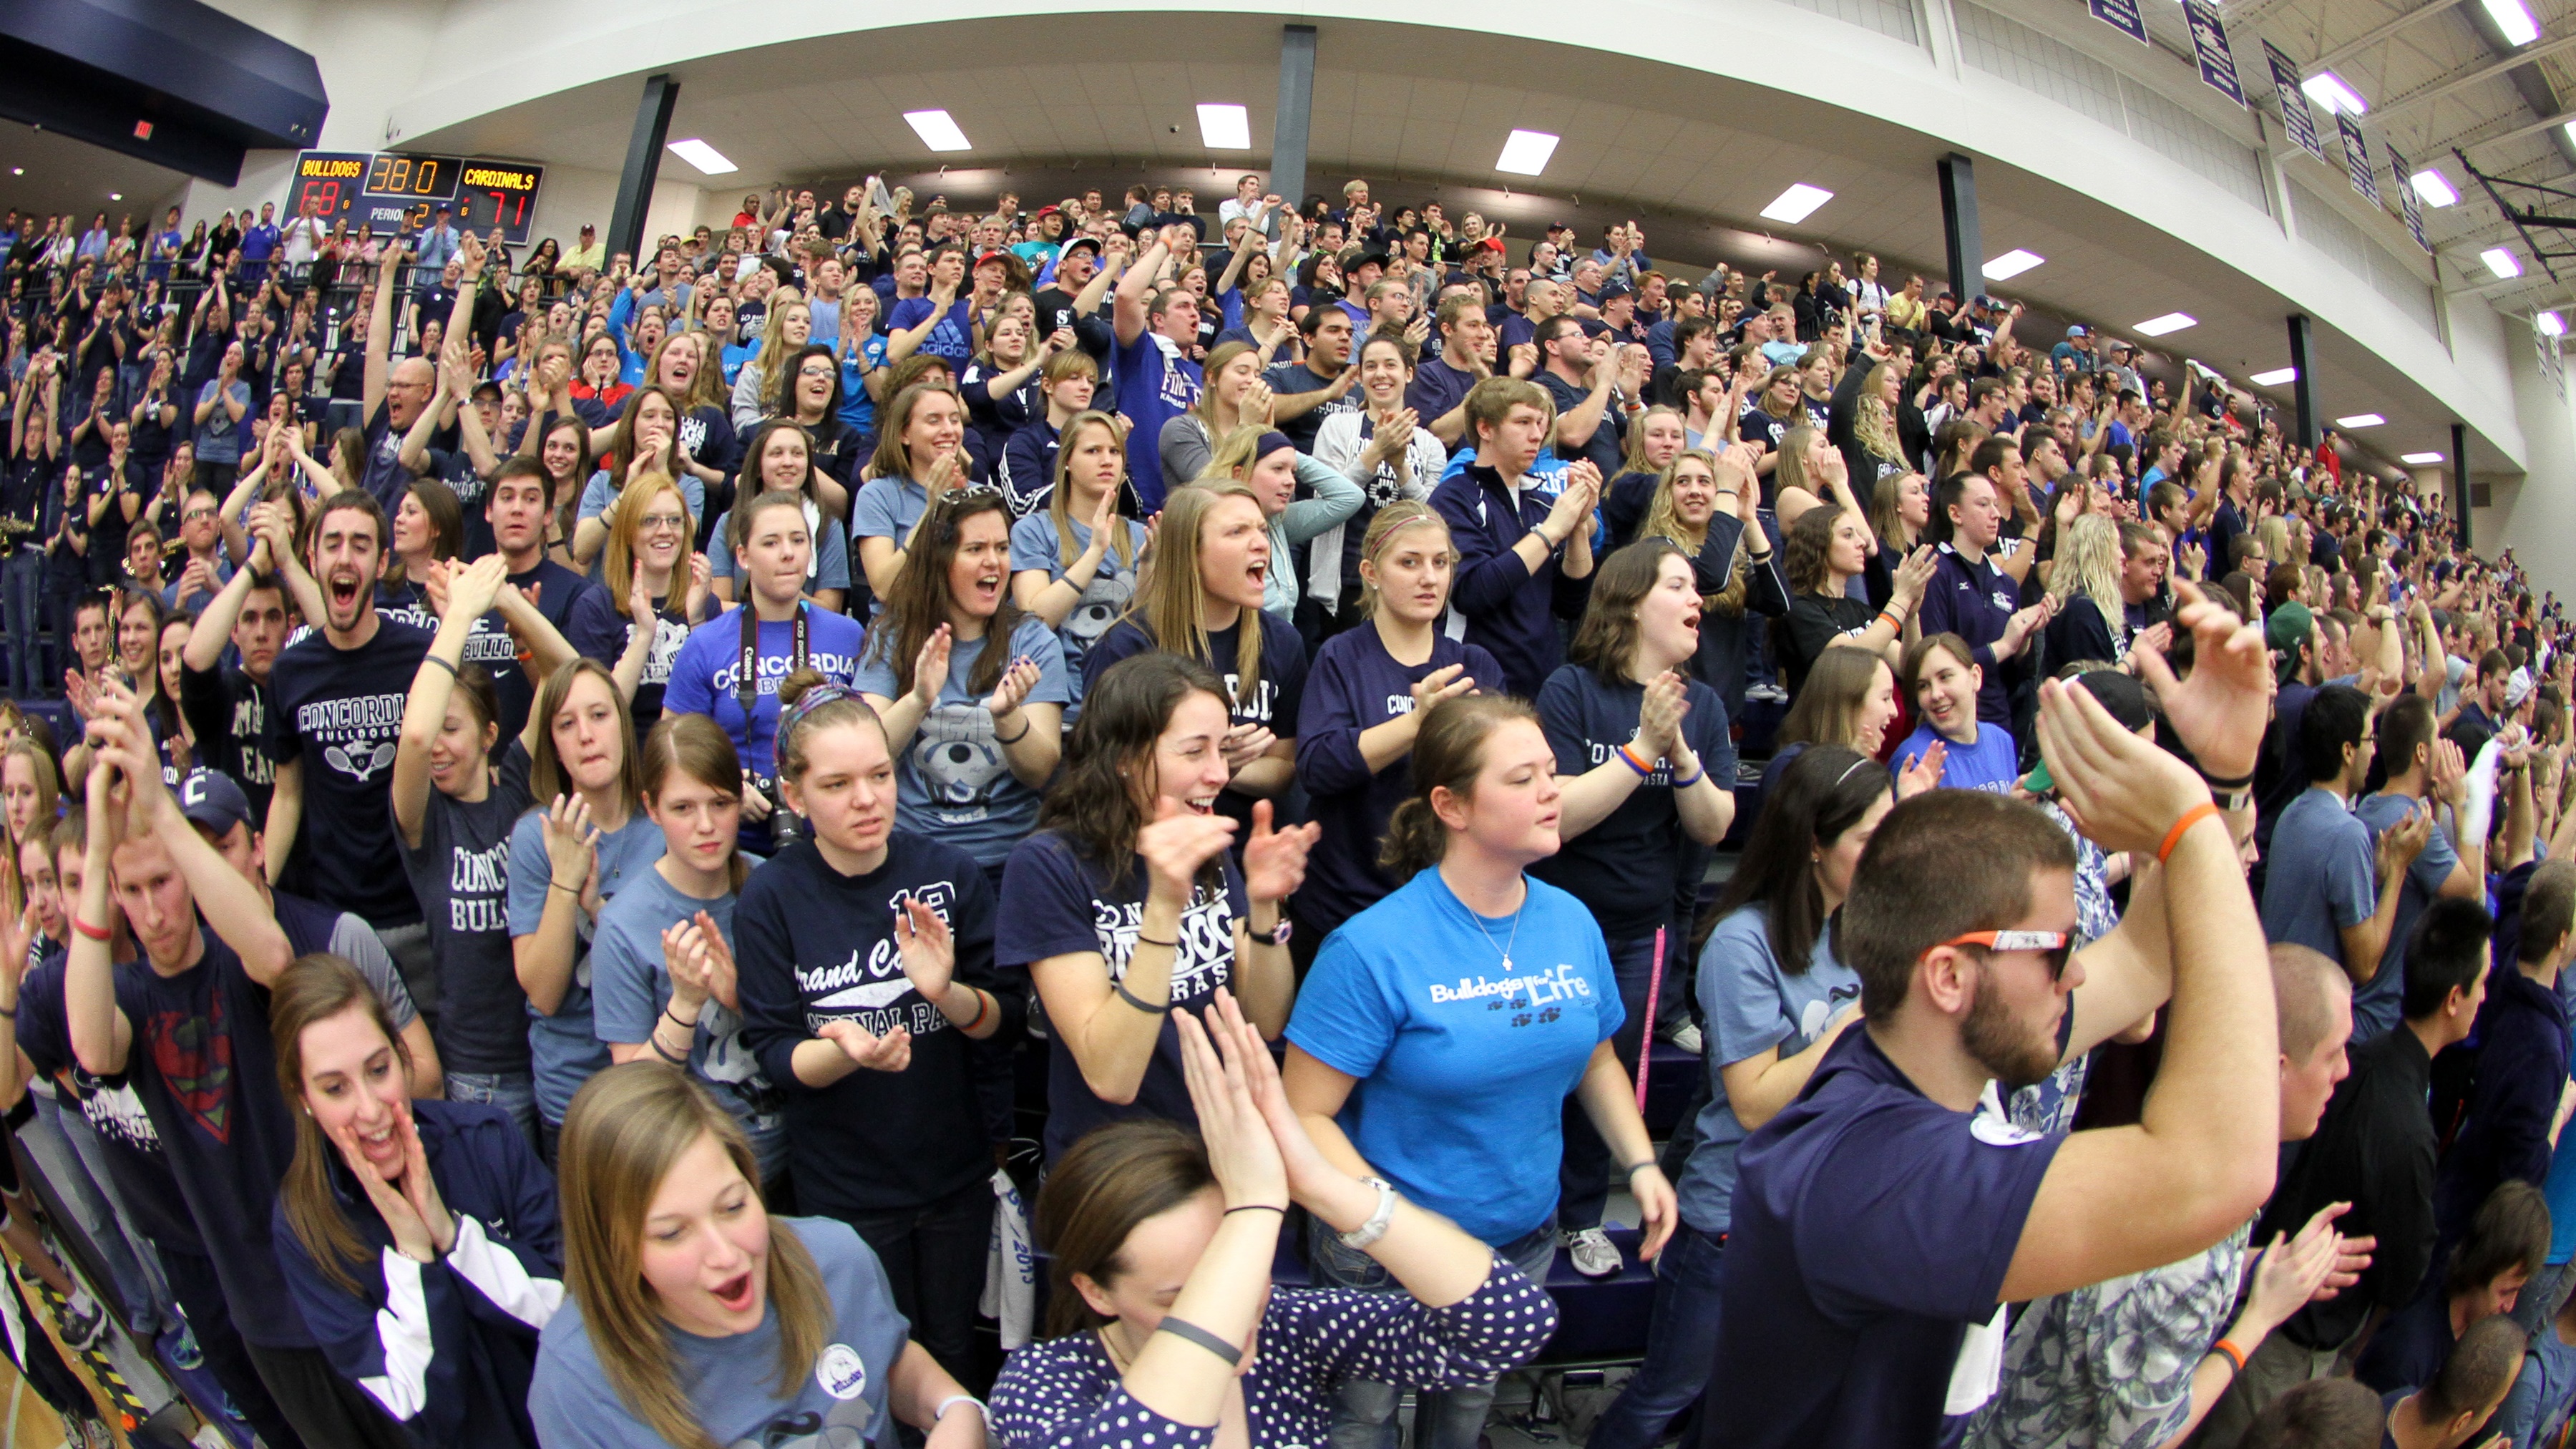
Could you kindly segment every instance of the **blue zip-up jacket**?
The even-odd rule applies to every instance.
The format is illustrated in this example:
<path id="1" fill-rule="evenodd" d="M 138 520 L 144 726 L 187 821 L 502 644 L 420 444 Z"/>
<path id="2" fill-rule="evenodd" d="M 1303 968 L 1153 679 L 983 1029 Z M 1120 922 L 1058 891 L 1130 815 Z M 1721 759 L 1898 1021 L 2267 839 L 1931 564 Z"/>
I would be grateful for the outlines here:
<path id="1" fill-rule="evenodd" d="M 1555 496 L 1530 489 L 1515 490 L 1494 469 L 1470 463 L 1457 475 L 1444 479 L 1431 496 L 1431 503 L 1449 524 L 1456 553 L 1447 634 L 1490 651 L 1502 668 L 1509 694 L 1531 699 L 1562 661 L 1562 646 L 1552 616 L 1579 618 L 1589 597 L 1590 579 L 1564 575 L 1560 550 L 1534 572 L 1513 550 L 1516 543 L 1545 519 Z"/>
<path id="2" fill-rule="evenodd" d="M 1926 588 L 1918 615 L 1923 636 L 1952 632 L 1971 644 L 1974 661 L 1985 673 L 1979 695 L 1979 720 L 2010 727 L 2011 715 L 2007 685 L 1991 646 L 2000 639 L 2017 606 L 2018 585 L 1989 560 L 1973 562 L 1946 543 L 1939 545 L 1935 573 Z"/>
<path id="3" fill-rule="evenodd" d="M 287 1222 L 281 1194 L 272 1235 L 281 1270 L 307 1324 L 340 1375 L 364 1390 L 422 1443 L 535 1448 L 538 1442 L 526 1407 L 541 1330 L 564 1300 L 556 1185 L 508 1115 L 490 1106 L 417 1099 L 413 1116 L 441 1201 L 457 1215 L 455 1243 L 436 1263 L 421 1264 L 396 1251 L 389 1231 L 334 1150 L 328 1169 L 335 1197 L 373 1256 L 343 1266 L 364 1290 L 353 1295 L 326 1277 Z"/>

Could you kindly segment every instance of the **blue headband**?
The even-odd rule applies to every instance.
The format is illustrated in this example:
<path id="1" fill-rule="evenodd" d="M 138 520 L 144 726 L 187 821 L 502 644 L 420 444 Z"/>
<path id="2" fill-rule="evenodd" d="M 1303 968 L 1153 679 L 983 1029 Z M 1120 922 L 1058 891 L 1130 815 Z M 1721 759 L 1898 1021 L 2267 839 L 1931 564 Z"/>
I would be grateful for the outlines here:
<path id="1" fill-rule="evenodd" d="M 1295 446 L 1292 440 L 1283 433 L 1275 430 L 1263 432 L 1255 450 L 1256 461 L 1282 449 L 1291 449 Z"/>
<path id="2" fill-rule="evenodd" d="M 845 685 L 827 681 L 815 685 L 806 690 L 794 704 L 782 710 L 775 737 L 783 740 L 790 729 L 814 710 L 839 700 L 864 701 L 861 693 Z"/>

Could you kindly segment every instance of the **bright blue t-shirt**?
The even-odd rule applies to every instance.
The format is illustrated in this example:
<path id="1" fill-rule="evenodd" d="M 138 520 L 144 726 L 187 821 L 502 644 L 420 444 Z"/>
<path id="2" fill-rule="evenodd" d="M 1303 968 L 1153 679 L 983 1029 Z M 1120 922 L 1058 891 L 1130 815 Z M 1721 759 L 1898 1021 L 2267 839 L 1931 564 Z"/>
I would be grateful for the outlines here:
<path id="1" fill-rule="evenodd" d="M 1359 1154 L 1406 1197 L 1491 1245 L 1507 1244 L 1544 1224 L 1557 1204 L 1563 1103 L 1581 1080 L 1598 1044 L 1610 1040 L 1625 1018 L 1604 940 L 1589 911 L 1571 894 L 1532 878 L 1516 915 L 1492 920 L 1472 914 L 1432 867 L 1336 930 L 1322 945 L 1287 1027 L 1288 1040 L 1320 1062 L 1358 1080 L 1336 1120 Z"/>
<path id="2" fill-rule="evenodd" d="M 730 735 L 743 763 L 763 790 L 772 786 L 774 744 L 779 711 L 777 688 L 795 666 L 793 621 L 759 622 L 756 634 L 756 678 L 751 706 L 747 714 L 740 700 L 742 610 L 750 605 L 739 605 L 693 631 L 674 659 L 663 702 L 664 714 L 706 713 Z M 848 685 L 854 678 L 864 635 L 863 626 L 843 615 L 808 605 L 803 608 L 808 621 L 806 663 L 832 681 Z M 767 844 L 767 825 L 745 819 L 744 848 L 759 848 Z"/>
<path id="3" fill-rule="evenodd" d="M 573 978 L 555 1012 L 547 1016 L 528 1004 L 531 1059 L 537 1105 L 545 1121 L 561 1123 L 575 1092 L 611 1061 L 594 1028 L 589 939 L 596 926 L 585 922 L 578 928 Z M 535 934 L 542 919 L 552 880 L 552 866 L 544 841 L 545 801 L 521 818 L 511 835 L 508 899 L 509 930 L 513 938 Z M 612 899 L 625 884 L 648 873 L 666 851 L 662 830 L 638 807 L 618 831 L 600 836 L 596 848 L 602 901 Z"/>
<path id="4" fill-rule="evenodd" d="M 2010 731 L 1990 723 L 1979 723 L 1976 743 L 1965 745 L 1938 734 L 1928 721 L 1920 723 L 1898 748 L 1890 769 L 1899 777 L 1928 751 L 1936 739 L 1946 746 L 1940 787 L 1981 790 L 2007 794 L 2018 781 L 2016 745 Z"/>
<path id="5" fill-rule="evenodd" d="M 2353 993 L 2354 1040 L 2367 1041 L 2391 1029 L 2401 1020 L 2406 948 L 2417 921 L 2460 862 L 2448 829 L 2437 823 L 2428 836 L 2425 846 L 2408 869 L 2389 936 L 2372 979 Z M 2372 843 L 2421 806 L 2413 797 L 2382 791 L 2358 801 L 2352 813 L 2369 829 Z"/>
<path id="6" fill-rule="evenodd" d="M 988 868 L 1008 860 L 1014 847 L 1035 829 L 1042 795 L 1011 772 L 994 720 L 984 703 L 990 691 L 972 691 L 968 685 L 989 638 L 955 642 L 935 706 L 927 713 L 897 761 L 897 826 L 964 851 Z M 1009 645 L 1013 655 L 1035 661 L 1041 676 L 1027 697 L 1030 703 L 1069 704 L 1073 692 L 1057 634 L 1033 615 L 1023 615 Z M 878 658 L 874 643 L 857 671 L 855 688 L 892 701 L 902 694 L 893 657 Z M 1024 717 L 1022 728 L 1037 726 Z"/>

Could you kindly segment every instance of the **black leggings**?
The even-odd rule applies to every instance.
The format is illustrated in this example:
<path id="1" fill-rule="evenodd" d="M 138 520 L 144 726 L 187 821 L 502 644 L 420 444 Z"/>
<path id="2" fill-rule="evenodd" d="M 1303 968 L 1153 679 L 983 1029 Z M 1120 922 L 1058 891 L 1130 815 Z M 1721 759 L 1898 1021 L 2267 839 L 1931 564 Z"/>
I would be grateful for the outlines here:
<path id="1" fill-rule="evenodd" d="M 284 1348 L 247 1344 L 248 1355 L 285 1417 L 308 1446 L 327 1446 L 331 1449 L 417 1449 L 411 1437 L 373 1398 L 338 1374 L 320 1348 Z"/>
<path id="2" fill-rule="evenodd" d="M 853 1215 L 847 1220 L 879 1257 L 897 1306 L 912 1325 L 912 1335 L 954 1378 L 974 1389 L 974 1334 L 996 1200 L 989 1179 L 980 1178 L 959 1192 L 916 1208 Z"/>

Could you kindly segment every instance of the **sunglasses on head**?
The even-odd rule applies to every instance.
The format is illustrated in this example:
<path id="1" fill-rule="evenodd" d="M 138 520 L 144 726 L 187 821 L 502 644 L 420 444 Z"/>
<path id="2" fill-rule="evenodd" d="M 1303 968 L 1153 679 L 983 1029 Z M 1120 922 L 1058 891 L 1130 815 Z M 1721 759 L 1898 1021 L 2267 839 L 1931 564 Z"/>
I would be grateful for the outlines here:
<path id="1" fill-rule="evenodd" d="M 2062 979 L 2073 948 L 2073 934 L 2066 932 L 2006 929 L 1969 932 L 1938 943 L 1933 949 L 1943 946 L 1976 946 L 1991 952 L 2038 952 L 2044 954 L 2052 983 Z"/>

